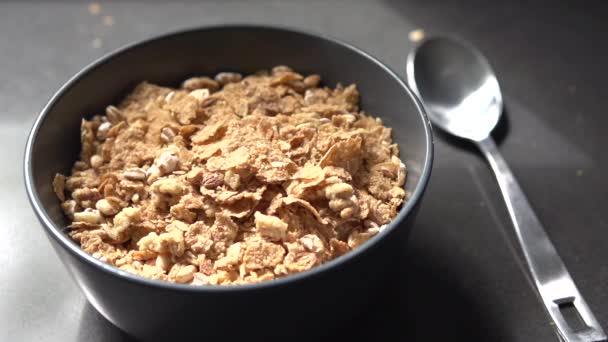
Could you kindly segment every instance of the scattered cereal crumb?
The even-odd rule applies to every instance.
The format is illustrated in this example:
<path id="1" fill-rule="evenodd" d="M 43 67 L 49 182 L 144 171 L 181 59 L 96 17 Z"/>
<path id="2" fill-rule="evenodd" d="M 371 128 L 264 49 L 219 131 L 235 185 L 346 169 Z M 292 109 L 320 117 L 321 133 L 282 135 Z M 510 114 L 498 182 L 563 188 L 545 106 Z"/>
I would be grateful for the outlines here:
<path id="1" fill-rule="evenodd" d="M 288 224 L 280 220 L 279 218 L 262 214 L 260 212 L 256 212 L 254 216 L 255 218 L 255 223 L 257 231 L 260 235 L 267 238 L 271 240 L 277 240 L 279 241 L 285 238 L 285 236 L 288 226 Z"/>
<path id="2" fill-rule="evenodd" d="M 581 169 L 577 169 L 576 172 L 576 176 L 580 177 L 583 176 L 584 172 L 585 171 Z"/>
<path id="3" fill-rule="evenodd" d="M 105 26 L 113 26 L 114 24 L 114 20 L 113 16 L 109 15 L 105 15 L 104 17 L 103 15 L 102 21 Z"/>
<path id="4" fill-rule="evenodd" d="M 103 43 L 101 39 L 99 38 L 94 38 L 92 42 L 91 41 L 91 46 L 96 49 L 98 49 L 102 47 L 103 45 Z"/>
<path id="5" fill-rule="evenodd" d="M 60 174 L 56 174 L 53 181 L 53 189 L 56 195 L 61 202 L 65 201 L 65 193 L 64 195 L 65 188 L 66 178 L 64 175 Z"/>
<path id="6" fill-rule="evenodd" d="M 91 15 L 98 15 L 101 11 L 101 6 L 100 4 L 96 2 L 93 2 L 88 5 L 88 10 Z"/>
<path id="7" fill-rule="evenodd" d="M 422 29 L 417 29 L 410 31 L 408 36 L 410 41 L 416 43 L 420 42 L 421 41 L 425 38 L 425 31 Z"/>

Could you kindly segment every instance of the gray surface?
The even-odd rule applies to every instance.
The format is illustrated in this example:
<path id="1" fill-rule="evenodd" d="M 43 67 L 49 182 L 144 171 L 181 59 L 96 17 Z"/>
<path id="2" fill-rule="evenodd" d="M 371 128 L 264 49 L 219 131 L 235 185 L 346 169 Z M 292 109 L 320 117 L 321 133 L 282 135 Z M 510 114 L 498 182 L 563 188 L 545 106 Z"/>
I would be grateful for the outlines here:
<path id="1" fill-rule="evenodd" d="M 407 1 L 305 1 L 293 2 L 263 1 L 242 3 L 234 1 L 172 4 L 150 3 L 102 3 L 101 15 L 89 15 L 86 3 L 0 3 L 0 104 L 0 152 L 4 164 L 0 171 L 0 217 L 4 233 L 0 241 L 0 341 L 115 341 L 128 339 L 93 310 L 67 275 L 39 227 L 24 194 L 22 176 L 22 153 L 27 133 L 38 111 L 62 83 L 93 59 L 124 44 L 170 30 L 198 25 L 231 22 L 273 23 L 308 29 L 349 41 L 380 58 L 403 75 L 404 58 L 408 50 L 407 32 L 419 26 L 431 32 L 453 32 L 477 44 L 492 62 L 505 93 L 508 122 L 503 122 L 499 136 L 502 150 L 582 292 L 602 325 L 608 328 L 608 225 L 607 156 L 605 152 L 608 99 L 602 95 L 608 50 L 604 39 L 606 6 L 590 0 L 580 7 L 563 5 L 518 7 L 483 2 Z M 334 333 L 381 337 L 397 334 L 413 340 L 466 339 L 476 341 L 557 341 L 556 337 L 534 293 L 521 265 L 508 217 L 491 174 L 481 158 L 465 144 L 449 144 L 443 136 L 436 137 L 436 162 L 431 184 L 408 248 L 409 258 L 390 263 L 396 282 L 388 284 L 384 298 L 356 323 Z M 102 15 L 112 15 L 114 25 L 103 25 Z"/>

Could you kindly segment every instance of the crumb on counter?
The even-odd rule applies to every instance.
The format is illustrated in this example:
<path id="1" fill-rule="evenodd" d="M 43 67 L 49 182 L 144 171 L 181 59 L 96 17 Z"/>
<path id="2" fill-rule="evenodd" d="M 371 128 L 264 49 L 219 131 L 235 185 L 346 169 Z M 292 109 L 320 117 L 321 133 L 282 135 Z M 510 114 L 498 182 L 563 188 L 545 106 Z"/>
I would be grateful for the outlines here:
<path id="1" fill-rule="evenodd" d="M 96 2 L 93 2 L 88 5 L 88 12 L 92 15 L 98 15 L 101 11 L 101 6 L 100 4 Z"/>
<path id="2" fill-rule="evenodd" d="M 91 45 L 94 49 L 98 49 L 102 47 L 103 45 L 103 41 L 99 38 L 95 38 L 91 41 Z"/>
<path id="3" fill-rule="evenodd" d="M 421 41 L 425 38 L 425 31 L 422 29 L 416 29 L 409 32 L 408 37 L 411 42 L 417 43 Z"/>
<path id="4" fill-rule="evenodd" d="M 102 21 L 104 25 L 109 27 L 114 25 L 114 17 L 110 15 L 106 15 L 102 17 Z"/>

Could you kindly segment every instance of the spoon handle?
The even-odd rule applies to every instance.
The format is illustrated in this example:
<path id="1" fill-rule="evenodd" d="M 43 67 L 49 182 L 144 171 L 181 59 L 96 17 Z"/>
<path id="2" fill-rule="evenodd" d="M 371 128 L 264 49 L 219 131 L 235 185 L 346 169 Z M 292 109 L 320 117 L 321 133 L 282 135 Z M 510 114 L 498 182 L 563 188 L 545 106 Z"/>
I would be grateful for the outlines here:
<path id="1" fill-rule="evenodd" d="M 606 341 L 606 336 L 575 284 L 564 264 L 530 205 L 526 197 L 507 164 L 499 152 L 492 138 L 488 137 L 476 143 L 490 164 L 495 174 L 505 201 L 530 272 L 547 311 L 553 320 L 561 337 L 567 342 L 580 341 Z M 564 313 L 571 309 L 582 318 L 581 327 L 577 329 L 566 321 Z"/>

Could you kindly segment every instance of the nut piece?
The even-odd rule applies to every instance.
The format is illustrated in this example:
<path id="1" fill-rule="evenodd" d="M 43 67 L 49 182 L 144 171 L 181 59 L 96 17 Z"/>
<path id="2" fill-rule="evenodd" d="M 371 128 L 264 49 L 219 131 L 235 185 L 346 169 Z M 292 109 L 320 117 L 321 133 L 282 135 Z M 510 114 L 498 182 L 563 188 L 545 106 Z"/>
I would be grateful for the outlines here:
<path id="1" fill-rule="evenodd" d="M 97 200 L 96 206 L 97 210 L 103 214 L 105 216 L 110 216 L 114 215 L 120 210 L 120 206 L 114 201 L 112 201 L 112 202 L 107 199 L 102 199 L 98 201 Z"/>
<path id="2" fill-rule="evenodd" d="M 209 97 L 210 94 L 209 89 L 205 89 L 207 88 L 203 89 L 199 89 L 191 91 L 188 95 L 189 96 L 193 97 L 199 101 L 202 101 L 208 97 Z"/>
<path id="3" fill-rule="evenodd" d="M 276 217 L 272 216 L 265 215 L 259 212 L 255 212 L 254 216 L 255 218 L 255 225 L 258 232 L 262 236 L 274 241 L 279 241 L 285 239 L 288 224 Z"/>
<path id="4" fill-rule="evenodd" d="M 68 201 L 64 201 L 61 205 L 62 209 L 66 215 L 67 216 L 71 219 L 74 220 L 74 215 L 76 212 L 78 208 L 78 203 L 74 200 L 66 200 Z"/>
<path id="5" fill-rule="evenodd" d="M 307 234 L 300 238 L 301 243 L 308 251 L 316 253 L 320 253 L 324 251 L 325 249 L 324 245 L 322 241 L 317 235 L 311 234 Z"/>
<path id="6" fill-rule="evenodd" d="M 375 228 L 379 228 L 379 225 L 375 222 L 373 220 L 367 219 L 365 221 L 364 219 L 363 225 L 366 229 Z"/>
<path id="7" fill-rule="evenodd" d="M 167 272 L 171 269 L 172 264 L 171 260 L 171 256 L 168 254 L 158 254 L 158 255 L 155 261 L 155 266 Z"/>
<path id="8" fill-rule="evenodd" d="M 112 226 L 108 225 L 102 225 L 109 238 L 117 242 L 121 242 L 125 241 L 129 238 L 131 225 L 140 221 L 141 217 L 139 208 L 126 207 L 114 217 Z"/>
<path id="9" fill-rule="evenodd" d="M 220 84 L 223 86 L 229 83 L 233 83 L 240 82 L 242 78 L 242 75 L 238 73 L 230 72 L 220 72 L 215 76 L 215 80 Z"/>
<path id="10" fill-rule="evenodd" d="M 154 193 L 158 193 L 163 194 L 174 196 L 178 195 L 182 195 L 185 190 L 183 184 L 179 182 L 178 178 L 169 178 L 165 179 L 160 179 L 153 183 L 151 188 Z"/>
<path id="11" fill-rule="evenodd" d="M 190 91 L 200 89 L 207 89 L 211 92 L 214 92 L 218 90 L 220 86 L 218 82 L 208 77 L 194 77 L 184 81 L 182 84 L 182 88 Z"/>
<path id="12" fill-rule="evenodd" d="M 164 151 L 157 160 L 155 164 L 158 168 L 162 174 L 167 174 L 173 172 L 176 168 L 178 164 L 179 159 L 176 153 L 171 151 Z"/>
<path id="13" fill-rule="evenodd" d="M 342 241 L 332 238 L 329 243 L 330 243 L 330 250 L 333 258 L 334 257 L 335 258 L 345 254 L 346 253 L 350 250 L 348 244 Z"/>
<path id="14" fill-rule="evenodd" d="M 287 270 L 291 272 L 301 272 L 309 269 L 315 266 L 321 261 L 319 257 L 316 253 L 307 251 L 305 247 L 300 243 L 286 243 L 288 253 L 285 257 L 284 264 Z"/>
<path id="15" fill-rule="evenodd" d="M 108 120 L 111 124 L 115 124 L 121 121 L 125 120 L 123 113 L 116 107 L 112 105 L 111 105 L 107 107 L 106 108 L 106 115 Z"/>
<path id="16" fill-rule="evenodd" d="M 63 202 L 65 201 L 65 190 L 66 178 L 64 175 L 57 173 L 54 178 L 52 183 L 54 192 L 60 201 Z"/>
<path id="17" fill-rule="evenodd" d="M 226 256 L 216 261 L 214 267 L 217 269 L 228 271 L 232 270 L 236 268 L 239 262 L 242 248 L 241 247 L 242 243 L 235 243 L 228 248 L 226 252 Z"/>
<path id="18" fill-rule="evenodd" d="M 133 168 L 124 172 L 123 175 L 126 179 L 134 181 L 141 181 L 146 179 L 146 173 L 143 169 L 137 168 Z"/>
<path id="19" fill-rule="evenodd" d="M 92 167 L 96 169 L 102 166 L 103 164 L 103 157 L 102 157 L 99 155 L 93 155 L 90 160 L 90 163 Z"/>
<path id="20" fill-rule="evenodd" d="M 165 127 L 161 129 L 160 135 L 161 141 L 168 144 L 172 142 L 176 135 L 175 131 L 171 128 L 169 127 Z"/>
<path id="21" fill-rule="evenodd" d="M 196 272 L 198 273 L 194 273 L 193 279 L 191 284 L 194 285 L 205 285 L 209 284 L 209 277 L 206 275 L 202 273 Z"/>
<path id="22" fill-rule="evenodd" d="M 231 168 L 230 170 L 226 171 L 226 172 L 223 178 L 224 183 L 228 185 L 232 190 L 236 190 L 239 188 L 240 184 L 240 178 L 239 174 L 234 172 Z"/>
<path id="23" fill-rule="evenodd" d="M 122 210 L 114 219 L 114 225 L 120 227 L 126 227 L 130 226 L 134 222 L 138 222 L 140 219 L 140 209 L 138 208 L 127 207 Z"/>
<path id="24" fill-rule="evenodd" d="M 183 255 L 185 251 L 185 245 L 183 233 L 179 230 L 173 230 L 173 231 L 155 236 L 154 237 L 155 233 L 151 233 L 153 238 L 151 244 L 147 245 L 147 248 L 161 254 L 166 253 L 170 253 L 175 256 L 178 257 Z M 142 246 L 146 245 L 145 241 Z"/>
<path id="25" fill-rule="evenodd" d="M 344 183 L 336 183 L 325 188 L 325 194 L 329 200 L 329 207 L 334 211 L 340 213 L 340 218 L 347 219 L 353 217 L 358 211 L 358 206 L 356 196 L 355 198 L 353 188 L 350 184 Z"/>
<path id="26" fill-rule="evenodd" d="M 325 190 L 327 198 L 331 199 L 338 198 L 348 197 L 352 195 L 353 193 L 353 189 L 351 185 L 346 183 L 339 183 L 328 186 Z"/>
<path id="27" fill-rule="evenodd" d="M 287 66 L 283 65 L 278 65 L 274 67 L 271 69 L 272 74 L 276 74 L 286 72 L 292 72 L 293 70 L 293 69 Z"/>
<path id="28" fill-rule="evenodd" d="M 270 84 L 274 86 L 277 85 L 282 84 L 289 85 L 293 86 L 293 85 L 297 84 L 297 81 L 302 81 L 303 77 L 299 74 L 294 72 L 281 72 L 272 78 L 272 79 Z M 299 84 L 303 87 L 304 85 L 303 83 Z"/>
<path id="29" fill-rule="evenodd" d="M 152 265 L 144 264 L 142 267 L 142 269 L 140 275 L 150 278 L 155 278 L 160 272 L 160 270 L 156 267 Z"/>
<path id="30" fill-rule="evenodd" d="M 254 270 L 274 267 L 281 263 L 285 254 L 285 251 L 283 247 L 277 244 L 263 241 L 255 241 L 248 243 L 243 253 L 243 261 L 244 267 L 248 270 Z"/>
<path id="31" fill-rule="evenodd" d="M 81 188 L 77 189 L 72 192 L 72 198 L 77 201 L 77 202 L 83 206 L 85 206 L 86 203 L 91 202 L 95 203 L 99 198 L 100 200 L 101 195 L 97 189 L 93 188 L 88 188 L 84 187 L 86 188 Z"/>
<path id="32" fill-rule="evenodd" d="M 310 75 L 305 78 L 304 78 L 303 82 L 307 89 L 308 88 L 313 88 L 318 86 L 321 80 L 321 78 L 319 75 L 313 74 L 314 75 Z"/>
<path id="33" fill-rule="evenodd" d="M 377 234 L 380 230 L 378 229 L 371 228 L 364 232 L 359 232 L 361 231 L 356 230 L 352 232 L 351 233 L 348 238 L 348 246 L 352 249 L 359 247 L 361 245 Z"/>
<path id="34" fill-rule="evenodd" d="M 399 161 L 399 167 L 397 179 L 397 186 L 399 186 L 400 187 L 404 185 L 406 177 L 407 172 L 405 164 Z"/>
<path id="35" fill-rule="evenodd" d="M 193 280 L 194 274 L 196 271 L 196 267 L 192 265 L 186 265 L 178 263 L 174 265 L 171 269 L 169 273 L 169 278 L 173 278 L 177 283 L 188 283 Z"/>
<path id="36" fill-rule="evenodd" d="M 201 183 L 201 185 L 208 189 L 214 189 L 220 186 L 224 183 L 224 175 L 218 172 L 210 172 L 212 173 L 207 173 L 203 175 Z"/>
<path id="37" fill-rule="evenodd" d="M 195 167 L 191 169 L 191 170 L 187 172 L 186 176 L 186 180 L 192 185 L 199 185 L 202 181 L 204 177 L 204 172 L 206 171 L 202 168 L 198 167 Z"/>
<path id="38" fill-rule="evenodd" d="M 105 122 L 101 123 L 97 130 L 97 134 L 96 136 L 98 140 L 103 141 L 106 139 L 109 131 L 112 126 L 113 125 L 109 122 Z"/>
<path id="39" fill-rule="evenodd" d="M 84 222 L 90 224 L 98 224 L 101 222 L 102 218 L 98 210 L 90 209 L 85 209 L 85 211 L 81 212 L 74 213 L 74 221 L 77 222 Z"/>

